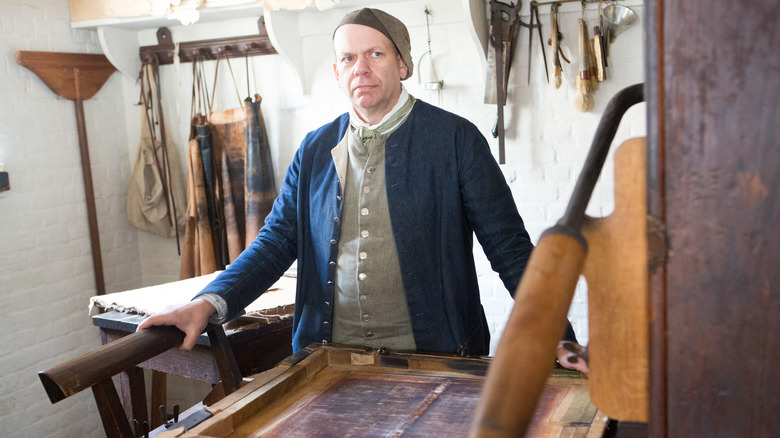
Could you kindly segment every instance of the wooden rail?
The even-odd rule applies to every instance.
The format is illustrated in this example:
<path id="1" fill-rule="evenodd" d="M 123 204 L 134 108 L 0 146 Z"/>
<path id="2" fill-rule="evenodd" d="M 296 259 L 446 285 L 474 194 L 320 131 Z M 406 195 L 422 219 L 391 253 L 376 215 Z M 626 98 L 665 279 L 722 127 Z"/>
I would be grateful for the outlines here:
<path id="1" fill-rule="evenodd" d="M 181 344 L 185 334 L 175 327 L 152 327 L 152 328 L 129 335 L 48 370 L 38 373 L 41 381 L 52 403 L 56 403 L 81 391 L 89 388 L 119 373 L 151 358 Z"/>
<path id="2" fill-rule="evenodd" d="M 137 426 L 132 427 L 118 395 L 112 379 L 114 375 L 132 370 L 135 366 L 180 345 L 183 341 L 185 334 L 177 328 L 172 326 L 162 326 L 149 328 L 130 334 L 90 352 L 38 374 L 51 403 L 56 403 L 81 391 L 91 388 L 97 404 L 106 435 L 110 438 L 133 438 L 138 435 Z M 238 389 L 242 382 L 242 377 L 222 326 L 218 325 L 206 328 L 222 383 L 218 388 L 222 397 Z"/>

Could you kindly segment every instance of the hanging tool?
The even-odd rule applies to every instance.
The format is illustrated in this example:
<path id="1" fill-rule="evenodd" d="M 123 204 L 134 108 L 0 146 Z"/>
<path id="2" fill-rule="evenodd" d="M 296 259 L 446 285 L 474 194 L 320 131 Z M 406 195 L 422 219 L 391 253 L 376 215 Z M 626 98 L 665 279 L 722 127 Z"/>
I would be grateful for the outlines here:
<path id="1" fill-rule="evenodd" d="M 505 164 L 505 144 L 503 107 L 506 103 L 506 87 L 513 56 L 513 48 L 519 32 L 519 12 L 523 3 L 519 0 L 516 5 L 502 3 L 495 0 L 490 0 L 491 12 L 491 25 L 490 44 L 493 50 L 488 52 L 488 75 L 486 83 L 485 103 L 497 103 L 497 119 L 493 131 L 493 136 L 499 138 L 499 164 Z"/>
<path id="2" fill-rule="evenodd" d="M 585 19 L 585 2 L 582 5 L 582 13 L 583 31 L 585 39 L 587 55 L 588 55 L 588 65 L 590 74 L 591 88 L 591 94 L 595 92 L 598 88 L 598 70 L 596 64 L 596 57 L 594 49 L 594 40 L 590 38 L 590 34 Z"/>
<path id="3" fill-rule="evenodd" d="M 552 65 L 554 74 L 553 81 L 553 87 L 556 89 L 560 88 L 562 81 L 562 65 L 560 59 L 562 58 L 567 63 L 571 63 L 564 54 L 559 43 L 563 40 L 563 36 L 559 30 L 558 25 L 558 8 L 560 5 L 559 1 L 551 4 L 550 18 L 551 22 L 551 36 L 548 42 L 552 47 L 553 54 Z"/>
<path id="4" fill-rule="evenodd" d="M 600 26 L 595 26 L 594 28 L 593 49 L 595 57 L 595 62 L 597 74 L 597 80 L 602 83 L 606 78 L 606 58 L 604 52 L 604 41 L 602 37 Z"/>
<path id="5" fill-rule="evenodd" d="M 553 3 L 551 7 L 550 17 L 551 23 L 551 32 L 550 43 L 552 47 L 553 57 L 552 62 L 552 66 L 554 74 L 553 83 L 553 87 L 556 89 L 560 88 L 562 81 L 562 69 L 559 55 L 560 51 L 559 43 L 561 36 L 558 30 L 557 21 L 558 7 L 558 3 Z"/>
<path id="6" fill-rule="evenodd" d="M 581 18 L 578 21 L 578 37 L 579 59 L 579 71 L 576 80 L 576 86 L 578 94 L 576 95 L 574 103 L 577 110 L 581 112 L 588 112 L 594 107 L 594 100 L 592 94 L 594 90 L 592 85 L 591 76 L 590 59 L 588 47 L 589 46 L 586 26 Z"/>
<path id="7" fill-rule="evenodd" d="M 549 84 L 549 74 L 543 38 L 542 37 L 541 22 L 539 18 L 538 8 L 538 4 L 535 0 L 531 2 L 530 24 L 528 26 L 529 30 L 528 57 L 528 76 L 527 83 L 530 84 L 530 77 L 532 48 L 533 30 L 535 27 L 537 30 L 539 39 L 544 63 L 546 79 Z"/>
<path id="8" fill-rule="evenodd" d="M 442 103 L 441 98 L 441 91 L 443 87 L 443 80 L 439 79 L 438 73 L 436 71 L 433 61 L 433 57 L 431 47 L 430 22 L 429 18 L 432 14 L 426 5 L 424 12 L 426 17 L 427 43 L 428 50 L 420 56 L 417 65 L 418 84 L 422 89 L 436 91 L 438 104 L 440 107 Z M 423 80 L 423 60 L 427 55 L 427 73 Z"/>

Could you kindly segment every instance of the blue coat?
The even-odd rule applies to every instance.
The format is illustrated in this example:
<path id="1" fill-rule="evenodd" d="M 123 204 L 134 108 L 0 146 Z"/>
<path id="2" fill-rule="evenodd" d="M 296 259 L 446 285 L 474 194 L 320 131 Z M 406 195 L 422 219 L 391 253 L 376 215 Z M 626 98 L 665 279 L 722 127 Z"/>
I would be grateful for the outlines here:
<path id="1" fill-rule="evenodd" d="M 475 233 L 489 260 L 510 293 L 514 293 L 533 247 L 508 186 L 484 138 L 475 126 L 465 119 L 418 100 L 406 122 L 389 136 L 386 146 L 386 187 L 391 222 L 416 344 L 420 351 L 487 355 L 489 348 L 489 330 L 481 303 L 472 251 L 472 237 Z M 313 342 L 331 341 L 335 273 L 342 207 L 341 189 L 330 151 L 338 144 L 349 124 L 349 115 L 345 114 L 306 136 L 287 171 L 279 196 L 257 237 L 229 268 L 202 291 L 219 294 L 228 303 L 228 318 L 233 318 L 277 280 L 294 261 L 298 259 L 298 277 L 293 329 L 293 350 L 298 351 Z"/>

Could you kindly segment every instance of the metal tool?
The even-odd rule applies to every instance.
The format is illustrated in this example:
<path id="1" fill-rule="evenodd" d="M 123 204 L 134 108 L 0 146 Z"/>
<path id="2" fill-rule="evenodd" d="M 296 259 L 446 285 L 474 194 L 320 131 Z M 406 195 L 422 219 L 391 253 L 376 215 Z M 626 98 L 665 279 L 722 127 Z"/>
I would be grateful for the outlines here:
<path id="1" fill-rule="evenodd" d="M 511 65 L 514 45 L 519 32 L 519 12 L 523 3 L 519 0 L 516 5 L 502 3 L 495 0 L 490 0 L 491 12 L 491 27 L 490 44 L 493 49 L 488 55 L 488 64 L 495 63 L 495 102 L 497 106 L 497 120 L 493 132 L 493 136 L 499 138 L 499 164 L 505 164 L 505 144 L 503 107 L 506 102 L 506 86 Z M 486 103 L 493 103 L 493 91 L 488 82 L 485 98 Z M 488 81 L 492 80 L 488 76 Z"/>
<path id="2" fill-rule="evenodd" d="M 539 18 L 538 5 L 537 1 L 532 1 L 531 3 L 530 24 L 526 26 L 529 28 L 528 59 L 528 78 L 527 83 L 530 84 L 530 77 L 532 54 L 532 49 L 533 29 L 536 28 L 538 33 L 544 64 L 547 83 L 549 83 L 549 74 L 543 37 L 542 38 L 541 22 Z M 525 25 L 522 21 L 520 25 Z"/>

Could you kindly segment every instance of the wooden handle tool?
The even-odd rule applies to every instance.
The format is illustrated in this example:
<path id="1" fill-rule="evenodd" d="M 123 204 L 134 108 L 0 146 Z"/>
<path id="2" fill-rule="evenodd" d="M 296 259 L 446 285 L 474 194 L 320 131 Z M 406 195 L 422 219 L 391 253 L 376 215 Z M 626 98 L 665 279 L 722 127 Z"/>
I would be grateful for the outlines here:
<path id="1" fill-rule="evenodd" d="M 553 79 L 552 84 L 555 89 L 561 88 L 562 80 L 562 68 L 559 54 L 560 50 L 559 43 L 559 35 L 557 21 L 557 17 L 558 3 L 553 3 L 551 7 L 550 17 L 551 23 L 551 34 L 550 43 L 552 47 L 553 56 L 552 59 Z"/>
<path id="2" fill-rule="evenodd" d="M 579 60 L 579 71 L 576 80 L 576 87 L 578 93 L 575 98 L 574 103 L 576 109 L 581 112 L 587 112 L 591 110 L 595 104 L 591 94 L 593 90 L 591 81 L 590 60 L 588 45 L 587 31 L 582 19 L 578 19 L 578 38 Z"/>

